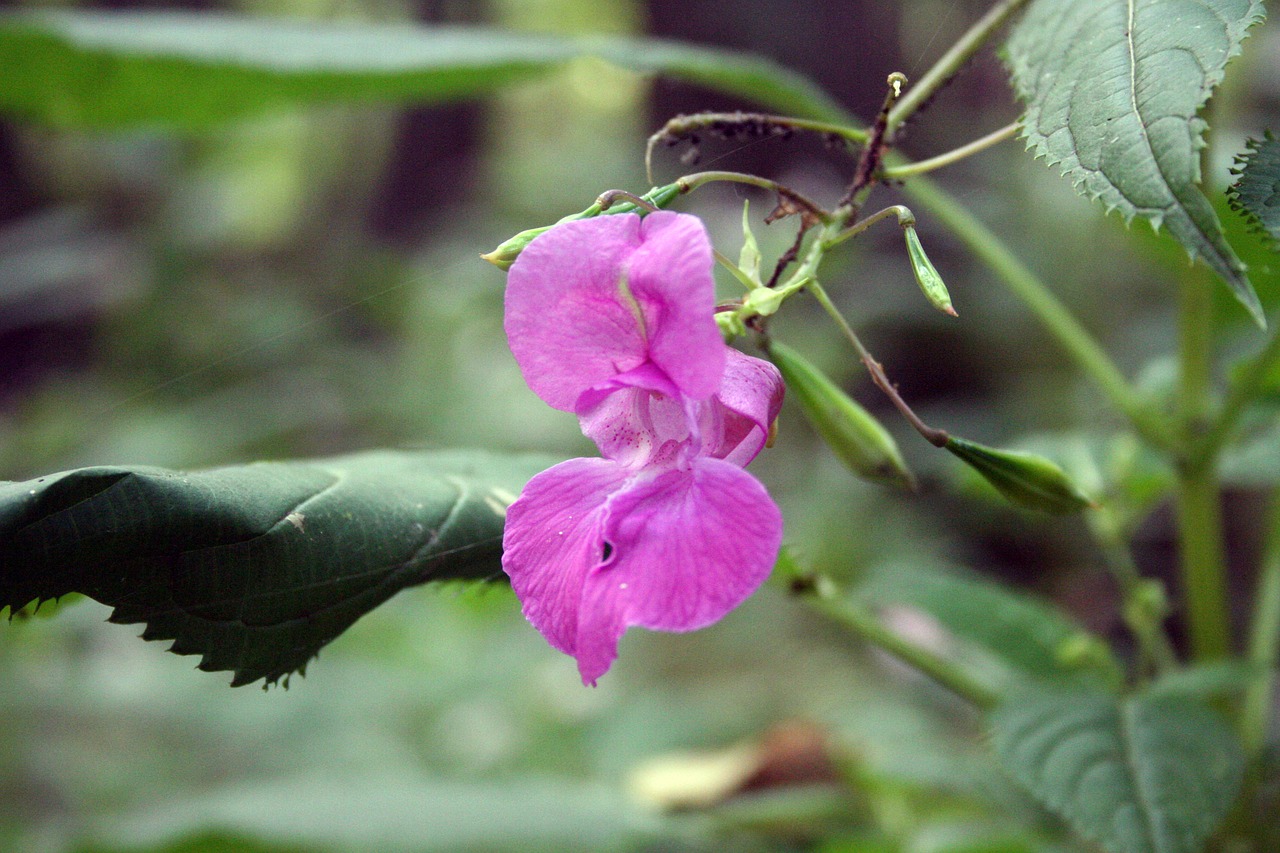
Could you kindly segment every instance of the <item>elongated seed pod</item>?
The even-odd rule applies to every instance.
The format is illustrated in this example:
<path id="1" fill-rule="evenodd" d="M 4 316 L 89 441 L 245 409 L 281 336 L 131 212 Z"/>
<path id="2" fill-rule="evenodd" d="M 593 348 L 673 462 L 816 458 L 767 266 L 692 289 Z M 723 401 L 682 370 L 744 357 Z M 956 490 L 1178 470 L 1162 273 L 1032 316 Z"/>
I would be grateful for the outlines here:
<path id="1" fill-rule="evenodd" d="M 951 298 L 942 278 L 927 256 L 914 227 L 908 225 L 903 227 L 909 258 L 915 279 L 925 296 L 935 308 L 951 316 L 957 316 L 952 304 Z"/>
<path id="2" fill-rule="evenodd" d="M 911 489 L 915 486 L 914 477 L 908 469 L 892 436 L 879 421 L 849 396 L 815 366 L 790 347 L 773 341 L 768 348 L 768 354 L 783 376 L 792 399 L 797 400 L 811 424 L 846 467 L 859 477 Z"/>
<path id="3" fill-rule="evenodd" d="M 1009 501 L 1023 507 L 1053 514 L 1066 514 L 1076 512 L 1093 505 L 1092 501 L 1082 494 L 1061 468 L 1047 458 L 1029 452 L 996 449 L 950 435 L 945 448 L 981 475 Z"/>

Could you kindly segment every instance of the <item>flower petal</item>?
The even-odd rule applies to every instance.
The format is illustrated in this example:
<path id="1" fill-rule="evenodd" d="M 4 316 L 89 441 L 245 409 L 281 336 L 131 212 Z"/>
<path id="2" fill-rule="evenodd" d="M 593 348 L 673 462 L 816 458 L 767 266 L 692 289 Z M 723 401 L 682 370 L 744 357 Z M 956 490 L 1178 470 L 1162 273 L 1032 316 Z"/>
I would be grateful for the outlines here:
<path id="1" fill-rule="evenodd" d="M 549 405 L 570 412 L 581 393 L 651 360 L 687 395 L 701 399 L 714 393 L 724 368 L 724 346 L 713 319 L 714 289 L 711 246 L 705 230 L 697 217 L 660 211 L 643 218 L 633 214 L 619 214 L 561 223 L 535 239 L 514 262 L 508 277 L 504 324 L 511 349 L 529 386 Z"/>
<path id="2" fill-rule="evenodd" d="M 779 371 L 772 363 L 751 357 L 730 348 L 721 387 L 714 401 L 723 408 L 723 429 L 718 435 L 706 437 L 709 444 L 704 453 L 744 467 L 761 451 L 767 441 L 771 427 L 781 408 L 784 392 L 784 383 Z"/>
<path id="3" fill-rule="evenodd" d="M 710 239 L 700 219 L 690 215 L 662 211 L 645 216 L 641 225 L 643 242 L 630 259 L 628 283 L 643 308 L 648 327 L 650 359 L 671 378 L 683 395 L 695 399 L 709 398 L 719 388 L 728 349 L 714 320 L 715 299 L 714 262 Z"/>
<path id="4" fill-rule="evenodd" d="M 604 530 L 609 514 L 608 498 L 623 488 L 630 473 L 609 460 L 580 458 L 566 461 L 534 476 L 508 509 L 503 540 L 503 566 L 522 605 L 525 616 L 553 647 L 570 655 L 575 655 L 583 584 L 588 573 L 603 561 Z"/>
<path id="5" fill-rule="evenodd" d="M 585 576 L 574 651 L 584 683 L 594 684 L 616 658 L 618 641 L 630 624 L 663 631 L 692 631 L 717 621 L 751 594 L 771 572 L 781 542 L 782 522 L 780 512 L 761 484 L 740 468 L 721 460 L 700 458 L 687 470 L 670 470 L 652 479 L 634 483 L 613 496 L 604 522 L 610 558 Z"/>
<path id="6" fill-rule="evenodd" d="M 618 283 L 622 267 L 640 244 L 639 217 L 621 214 L 559 224 L 532 241 L 511 266 L 506 290 L 504 325 L 510 347 L 528 385 L 552 407 L 570 412 L 578 396 L 587 388 L 646 361 L 648 345 L 631 308 L 619 298 Z"/>
<path id="7" fill-rule="evenodd" d="M 633 469 L 644 467 L 671 467 L 688 452 L 697 440 L 689 409 L 701 405 L 682 399 L 677 389 L 655 365 L 648 363 L 636 368 L 584 393 L 578 400 L 577 409 L 583 433 L 597 444 L 603 456 Z"/>

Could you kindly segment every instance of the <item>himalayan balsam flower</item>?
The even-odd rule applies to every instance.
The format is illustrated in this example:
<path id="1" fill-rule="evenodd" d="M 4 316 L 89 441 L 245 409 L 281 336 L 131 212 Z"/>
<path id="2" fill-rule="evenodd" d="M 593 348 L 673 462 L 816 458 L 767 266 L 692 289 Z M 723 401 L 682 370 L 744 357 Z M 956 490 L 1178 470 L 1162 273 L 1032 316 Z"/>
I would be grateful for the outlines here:
<path id="1" fill-rule="evenodd" d="M 781 542 L 781 514 L 761 484 L 742 469 L 762 448 L 782 400 L 782 380 L 773 365 L 741 354 L 724 344 L 713 317 L 712 249 L 702 222 L 691 216 L 660 211 L 643 218 L 626 213 L 568 222 L 554 227 L 526 247 L 510 269 L 504 321 L 511 349 L 530 388 L 551 406 L 578 415 L 583 432 L 597 444 L 604 458 L 571 459 L 535 476 L 508 510 L 502 562 L 529 620 L 555 648 L 576 657 L 583 683 L 593 685 L 616 658 L 618 641 L 630 625 L 665 631 L 688 631 L 711 625 L 749 596 L 769 574 Z"/>

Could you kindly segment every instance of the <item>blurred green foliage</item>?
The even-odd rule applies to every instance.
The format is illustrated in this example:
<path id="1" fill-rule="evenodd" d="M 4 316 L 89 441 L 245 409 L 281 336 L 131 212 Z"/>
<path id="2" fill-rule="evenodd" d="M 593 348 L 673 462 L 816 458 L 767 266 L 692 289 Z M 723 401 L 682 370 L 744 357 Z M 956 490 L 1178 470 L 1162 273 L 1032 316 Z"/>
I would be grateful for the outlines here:
<path id="1" fill-rule="evenodd" d="M 548 649 L 505 588 L 406 591 L 356 624 L 286 691 L 237 690 L 114 624 L 94 602 L 65 603 L 54 620 L 21 616 L 0 631 L 0 849 L 29 851 L 195 851 L 812 849 L 866 853 L 1009 853 L 1071 850 L 1059 826 L 1019 795 L 982 749 L 976 717 L 946 693 L 872 654 L 771 587 L 714 628 L 684 637 L 633 632 L 599 689 L 580 688 L 571 660 Z M 481 447 L 590 454 L 573 418 L 548 409 L 526 390 L 500 329 L 503 275 L 475 257 L 512 234 L 582 208 L 605 188 L 645 189 L 642 140 L 682 98 L 722 100 L 586 59 L 463 108 L 408 110 L 365 104 L 272 114 L 194 133 L 54 131 L 14 121 L 4 126 L 0 253 L 0 476 L 15 480 L 88 464 L 148 464 L 182 468 L 390 447 Z M 956 489 L 957 465 L 902 427 L 814 306 L 791 302 L 772 328 L 885 420 L 923 484 L 920 496 L 901 496 L 852 479 L 793 409 L 784 410 L 778 444 L 752 467 L 783 507 L 789 538 L 803 563 L 848 581 L 904 563 L 920 570 L 962 563 L 1052 594 L 1090 630 L 1117 636 L 1116 596 L 1078 519 L 1036 520 Z M 923 417 L 992 444 L 1037 431 L 1109 448 L 1108 465 L 1137 464 L 1110 444 L 1115 425 L 1029 317 L 953 242 L 923 217 L 918 226 L 962 319 L 943 317 L 922 301 L 893 226 L 854 241 L 829 273 L 830 291 Z M 1013 143 L 945 172 L 947 186 L 1045 275 L 1131 374 L 1145 374 L 1158 394 L 1171 325 L 1170 280 L 1186 266 L 1181 249 L 1103 217 Z M 627 786 L 642 762 L 671 751 L 726 748 L 798 718 L 829 732 L 839 782 L 755 792 L 706 811 L 670 815 L 640 801 Z M 858 3 L 872 51 L 913 75 L 985 8 L 984 3 Z M 912 126 L 907 153 L 928 157 L 1017 116 L 998 65 L 987 55 Z M 481 8 L 444 2 L 436 15 L 561 34 L 638 33 L 660 4 L 506 0 Z M 704 166 L 781 162 L 786 182 L 827 202 L 839 196 L 849 163 L 800 139 L 703 148 Z M 1224 95 L 1254 136 L 1279 98 L 1275 30 L 1255 34 Z M 787 3 L 710 4 L 688 23 L 721 13 L 726 43 L 774 52 L 761 13 L 786 29 Z M 717 186 L 687 200 L 731 257 L 740 241 L 741 193 Z M 1274 258 L 1225 206 L 1218 211 L 1266 306 L 1280 298 Z M 1138 557 L 1155 576 L 1169 574 L 1167 521 L 1135 490 L 1129 524 L 1143 530 Z M 371 2 L 270 4 L 272 14 L 407 21 L 415 9 Z M 823 42 L 816 24 L 800 63 L 860 65 L 861 45 Z M 1237 129 L 1223 126 L 1211 180 L 1224 184 Z M 768 260 L 793 238 L 786 222 L 756 231 Z M 890 66 L 849 69 L 876 103 Z M 1222 288 L 1220 311 L 1244 348 L 1248 321 Z M 1249 513 L 1258 465 L 1243 460 L 1237 500 Z M 905 628 L 933 637 L 940 627 L 905 610 Z M 682 171 L 676 152 L 660 163 L 659 180 Z"/>

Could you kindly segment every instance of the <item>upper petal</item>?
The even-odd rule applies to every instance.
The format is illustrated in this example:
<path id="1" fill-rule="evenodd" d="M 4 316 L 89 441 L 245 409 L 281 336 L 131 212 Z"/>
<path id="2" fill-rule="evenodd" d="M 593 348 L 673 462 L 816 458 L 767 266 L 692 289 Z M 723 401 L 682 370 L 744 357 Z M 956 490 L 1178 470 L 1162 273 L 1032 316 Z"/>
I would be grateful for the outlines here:
<path id="1" fill-rule="evenodd" d="M 575 655 L 583 585 L 587 574 L 604 561 L 605 526 L 609 515 L 608 498 L 623 487 L 630 473 L 609 460 L 580 458 L 568 460 L 536 475 L 527 483 L 520 496 L 509 506 L 504 531 L 502 565 L 529 621 L 556 649 Z"/>
<path id="2" fill-rule="evenodd" d="M 644 311 L 648 326 L 650 359 L 672 379 L 683 395 L 701 400 L 714 394 L 720 384 L 728 349 L 714 320 L 715 296 L 712 247 L 704 225 L 696 216 L 661 211 L 647 216 L 640 223 L 643 241 L 629 261 L 629 283 Z"/>
<path id="3" fill-rule="evenodd" d="M 594 683 L 610 666 L 617 653 L 617 642 L 630 624 L 664 631 L 689 631 L 714 623 L 750 595 L 770 573 L 782 539 L 782 518 L 777 507 L 759 482 L 735 465 L 716 459 L 698 458 L 690 469 L 673 469 L 649 480 L 635 482 L 612 497 L 604 534 L 611 557 L 585 576 L 575 649 L 584 683 Z"/>
<path id="4" fill-rule="evenodd" d="M 705 230 L 697 217 L 660 211 L 643 218 L 633 214 L 610 215 L 558 224 L 534 240 L 515 261 L 508 276 L 504 324 L 510 346 L 527 383 L 549 405 L 570 412 L 582 392 L 651 360 L 685 393 L 700 398 L 714 393 L 724 366 L 725 348 L 714 322 L 714 288 L 711 246 Z"/>

